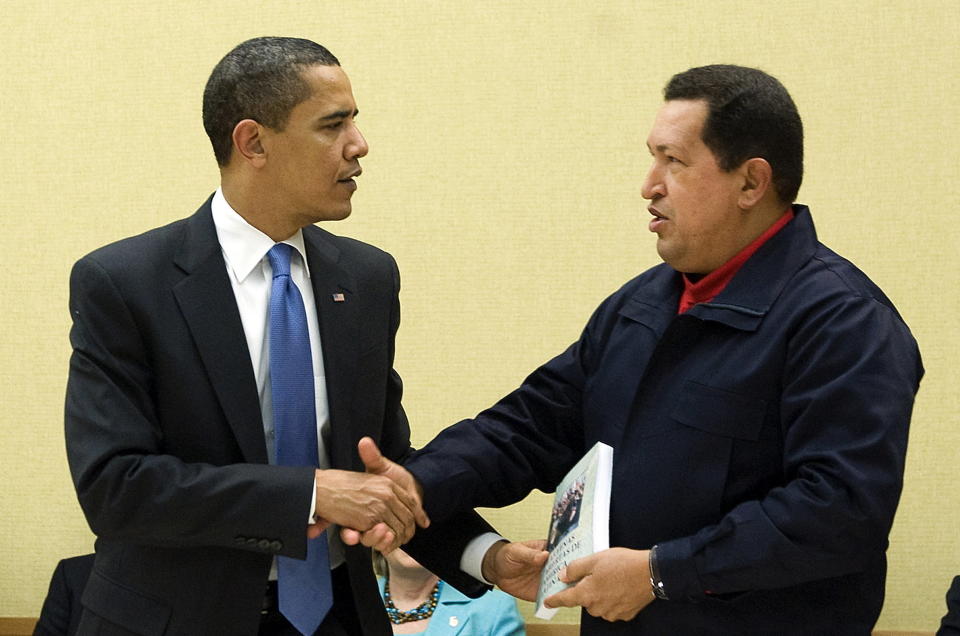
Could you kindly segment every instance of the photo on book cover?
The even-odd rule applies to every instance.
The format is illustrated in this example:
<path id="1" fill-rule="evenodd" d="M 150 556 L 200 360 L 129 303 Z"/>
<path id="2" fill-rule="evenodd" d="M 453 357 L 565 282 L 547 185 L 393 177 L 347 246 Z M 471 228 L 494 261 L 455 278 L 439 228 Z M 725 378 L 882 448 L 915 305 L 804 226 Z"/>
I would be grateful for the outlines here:
<path id="1" fill-rule="evenodd" d="M 564 493 L 557 498 L 553 507 L 547 547 L 547 551 L 552 551 L 561 540 L 571 531 L 578 527 L 584 492 L 585 479 L 581 477 L 574 482 Z"/>

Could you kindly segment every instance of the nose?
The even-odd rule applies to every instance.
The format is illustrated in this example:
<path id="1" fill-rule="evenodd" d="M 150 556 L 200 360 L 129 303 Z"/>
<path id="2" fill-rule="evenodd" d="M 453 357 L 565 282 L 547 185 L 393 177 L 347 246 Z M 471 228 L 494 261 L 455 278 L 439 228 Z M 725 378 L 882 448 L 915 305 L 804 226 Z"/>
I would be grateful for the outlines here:
<path id="1" fill-rule="evenodd" d="M 656 161 L 654 161 L 647 173 L 646 177 L 642 183 L 641 194 L 643 198 L 650 200 L 664 196 L 666 192 L 663 182 L 661 172 Z"/>
<path id="2" fill-rule="evenodd" d="M 352 133 L 350 139 L 344 148 L 344 152 L 346 160 L 352 160 L 367 156 L 369 149 L 368 143 L 354 122 L 352 125 Z"/>

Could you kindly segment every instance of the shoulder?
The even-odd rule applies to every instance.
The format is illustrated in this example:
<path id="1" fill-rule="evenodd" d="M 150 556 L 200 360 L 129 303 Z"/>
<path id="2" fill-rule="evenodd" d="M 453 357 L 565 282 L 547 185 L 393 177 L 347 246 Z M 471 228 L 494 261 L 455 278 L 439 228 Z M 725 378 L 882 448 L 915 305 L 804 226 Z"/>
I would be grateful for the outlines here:
<path id="1" fill-rule="evenodd" d="M 61 560 L 57 567 L 57 571 L 62 574 L 68 586 L 82 589 L 85 585 L 88 578 L 93 567 L 95 556 L 94 554 L 87 554 Z"/>
<path id="2" fill-rule="evenodd" d="M 183 219 L 161 227 L 107 244 L 83 256 L 73 265 L 71 276 L 73 283 L 84 281 L 90 284 L 97 284 L 92 281 L 112 281 L 109 283 L 121 290 L 129 288 L 138 289 L 171 272 L 178 247 L 182 245 L 187 228 L 188 219 Z"/>
<path id="3" fill-rule="evenodd" d="M 394 259 L 389 253 L 371 244 L 349 237 L 338 235 L 317 226 L 306 226 L 303 231 L 306 239 L 330 246 L 336 250 L 341 257 L 352 261 L 376 263 L 393 263 Z"/>
<path id="4" fill-rule="evenodd" d="M 139 234 L 114 241 L 94 250 L 80 259 L 94 261 L 108 267 L 116 267 L 121 268 L 152 258 L 159 254 L 169 254 L 182 240 L 188 219 L 180 219 L 164 226 L 152 229 Z"/>
<path id="5" fill-rule="evenodd" d="M 496 589 L 491 589 L 478 598 L 469 598 L 450 585 L 445 583 L 442 588 L 440 600 L 441 604 L 458 604 L 467 605 L 472 613 L 505 612 L 516 612 L 516 602 L 514 598 L 506 593 Z"/>
<path id="6" fill-rule="evenodd" d="M 850 311 L 866 316 L 872 314 L 897 323 L 904 322 L 892 301 L 866 274 L 850 261 L 822 244 L 818 244 L 813 256 L 799 269 L 789 284 L 784 297 L 798 311 L 805 307 L 817 314 L 823 312 Z"/>
<path id="7" fill-rule="evenodd" d="M 337 264 L 360 278 L 373 277 L 386 277 L 394 279 L 398 282 L 399 274 L 396 262 L 392 255 L 375 246 L 356 239 L 337 235 L 316 226 L 308 226 L 303 229 L 305 242 L 319 250 L 320 256 Z"/>

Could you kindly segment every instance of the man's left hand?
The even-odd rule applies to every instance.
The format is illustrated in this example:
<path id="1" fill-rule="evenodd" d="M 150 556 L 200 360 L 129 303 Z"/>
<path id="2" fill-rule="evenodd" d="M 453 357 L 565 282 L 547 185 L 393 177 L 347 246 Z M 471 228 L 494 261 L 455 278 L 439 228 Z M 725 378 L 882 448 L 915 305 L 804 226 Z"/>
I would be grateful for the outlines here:
<path id="1" fill-rule="evenodd" d="M 649 552 L 622 548 L 611 548 L 571 562 L 559 578 L 572 586 L 545 599 L 545 604 L 550 607 L 584 607 L 590 615 L 609 621 L 631 620 L 654 599 L 650 581 L 648 560 Z"/>
<path id="2" fill-rule="evenodd" d="M 542 570 L 548 557 L 545 539 L 521 542 L 498 541 L 489 548 L 482 561 L 482 575 L 489 581 L 493 582 L 502 590 L 520 599 L 530 601 L 535 601 Z"/>

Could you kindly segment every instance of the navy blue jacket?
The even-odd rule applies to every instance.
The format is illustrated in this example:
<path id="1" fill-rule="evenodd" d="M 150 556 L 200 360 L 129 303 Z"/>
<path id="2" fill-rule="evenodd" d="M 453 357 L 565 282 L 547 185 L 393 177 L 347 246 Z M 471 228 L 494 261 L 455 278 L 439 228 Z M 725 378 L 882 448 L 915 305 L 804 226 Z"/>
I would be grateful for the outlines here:
<path id="1" fill-rule="evenodd" d="M 590 445 L 602 440 L 615 448 L 609 544 L 643 550 L 658 544 L 660 572 L 671 601 L 655 601 L 630 622 L 609 623 L 583 613 L 584 634 L 824 634 L 869 633 L 879 614 L 884 596 L 887 539 L 900 495 L 912 405 L 923 371 L 916 343 L 891 302 L 860 270 L 818 242 L 808 208 L 796 205 L 795 219 L 761 247 L 714 300 L 677 315 L 682 276 L 663 263 L 629 282 L 598 307 L 578 341 L 530 375 L 522 386 L 476 417 L 448 428 L 406 464 L 424 485 L 427 511 L 436 522 L 464 505 L 498 507 L 520 501 L 534 488 L 550 492 Z"/>

